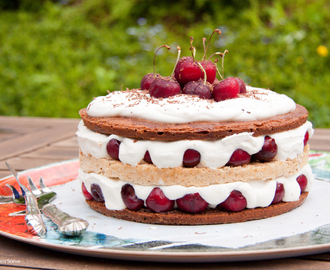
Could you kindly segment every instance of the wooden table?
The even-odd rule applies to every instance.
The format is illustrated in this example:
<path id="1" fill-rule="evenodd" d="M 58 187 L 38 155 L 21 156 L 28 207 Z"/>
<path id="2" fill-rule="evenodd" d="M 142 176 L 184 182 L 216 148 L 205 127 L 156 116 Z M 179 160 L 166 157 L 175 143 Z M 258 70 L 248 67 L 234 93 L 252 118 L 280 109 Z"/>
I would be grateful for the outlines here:
<path id="1" fill-rule="evenodd" d="M 0 236 L 0 269 L 22 269 L 26 268 L 51 269 L 160 269 L 220 269 L 264 269 L 330 269 L 330 253 L 286 259 L 270 260 L 246 262 L 195 264 L 179 264 L 142 262 L 120 261 L 109 259 L 102 259 L 69 254 L 49 250 L 23 243 Z M 7 161 L 11 164 L 19 171 L 47 164 L 64 160 L 73 159 L 78 157 L 78 146 L 75 135 L 79 119 L 64 119 L 42 118 L 16 117 L 0 117 L 0 179 L 11 174 L 6 167 L 4 162 Z M 322 129 L 316 129 L 315 134 L 310 141 L 311 148 L 314 150 L 330 151 L 330 130 Z"/>

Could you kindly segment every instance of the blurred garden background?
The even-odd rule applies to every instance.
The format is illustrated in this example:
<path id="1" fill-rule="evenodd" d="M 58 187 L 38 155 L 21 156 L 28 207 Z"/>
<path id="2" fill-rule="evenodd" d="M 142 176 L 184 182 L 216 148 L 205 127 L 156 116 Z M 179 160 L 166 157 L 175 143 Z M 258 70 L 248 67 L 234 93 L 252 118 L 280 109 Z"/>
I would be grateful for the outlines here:
<path id="1" fill-rule="evenodd" d="M 275 0 L 271 1 L 253 0 L 246 1 L 234 0 L 183 0 L 177 1 L 135 0 L 0 0 L 0 115 L 15 116 L 34 116 L 79 118 L 78 109 L 85 107 L 95 96 L 106 95 L 108 91 L 139 87 L 141 79 L 146 73 L 153 72 L 153 56 L 156 48 L 164 44 L 168 45 L 173 49 L 169 52 L 163 49 L 156 59 L 156 71 L 165 77 L 170 75 L 176 60 L 176 45 L 182 48 L 182 56 L 190 56 L 189 46 L 189 37 L 194 36 L 194 45 L 197 49 L 196 57 L 199 61 L 203 55 L 203 37 L 208 38 L 214 29 L 218 28 L 223 32 L 220 36 L 214 35 L 208 51 L 208 56 L 215 52 L 229 51 L 225 58 L 225 76 L 238 76 L 251 85 L 270 89 L 289 96 L 309 110 L 311 120 L 315 127 L 330 128 L 330 41 L 330 2 L 326 0 Z"/>

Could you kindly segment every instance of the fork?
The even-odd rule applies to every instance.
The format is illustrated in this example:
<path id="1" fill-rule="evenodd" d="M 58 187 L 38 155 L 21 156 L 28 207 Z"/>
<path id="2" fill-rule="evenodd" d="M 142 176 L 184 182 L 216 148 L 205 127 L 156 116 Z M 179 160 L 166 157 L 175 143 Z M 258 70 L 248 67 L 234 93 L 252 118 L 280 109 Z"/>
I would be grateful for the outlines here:
<path id="1" fill-rule="evenodd" d="M 43 224 L 37 224 L 38 222 L 43 223 L 41 216 L 41 212 L 53 221 L 57 226 L 58 231 L 62 234 L 69 236 L 78 236 L 82 234 L 86 230 L 89 225 L 87 221 L 70 215 L 62 211 L 52 204 L 49 203 L 56 198 L 56 193 L 46 186 L 41 177 L 39 183 L 40 189 L 37 188 L 30 177 L 28 177 L 28 183 L 30 190 L 20 183 L 18 179 L 17 172 L 6 163 L 7 167 L 8 167 L 15 177 L 22 191 L 22 196 L 12 185 L 7 185 L 12 191 L 13 195 L 13 199 L 14 203 L 21 204 L 26 204 L 26 219 L 29 214 L 28 210 L 32 210 L 38 215 L 33 217 L 33 225 L 31 222 L 27 222 L 28 227 L 37 227 L 40 233 L 34 228 L 30 228 L 32 234 L 37 234 L 41 236 L 46 233 L 42 229 L 38 228 Z M 32 195 L 34 198 L 27 202 L 27 196 Z M 38 200 L 35 198 L 38 197 Z M 16 212 L 16 214 L 20 212 Z"/>
<path id="2" fill-rule="evenodd" d="M 22 195 L 25 200 L 26 209 L 25 222 L 28 230 L 30 234 L 41 236 L 45 235 L 47 233 L 47 229 L 45 224 L 42 218 L 40 208 L 39 210 L 37 199 L 33 192 L 36 192 L 36 194 L 40 193 L 33 183 L 31 179 L 28 180 L 30 186 L 32 186 L 31 191 L 22 184 L 19 179 L 18 174 L 15 169 L 10 166 L 6 161 L 5 163 L 14 176 L 19 186 L 22 191 Z M 17 193 L 13 191 L 13 196 L 17 197 Z M 20 201 L 20 195 L 16 200 Z"/>
<path id="3" fill-rule="evenodd" d="M 30 177 L 28 175 L 27 179 L 28 181 L 28 185 L 31 191 L 35 196 L 37 199 L 39 209 L 40 209 L 45 205 L 49 203 L 55 199 L 57 194 L 45 185 L 42 177 L 40 178 L 39 183 L 40 189 L 37 188 Z M 12 196 L 10 196 L 11 199 L 7 198 L 8 203 L 9 202 L 13 202 L 16 204 L 20 205 L 24 205 L 25 203 L 24 195 L 24 191 L 21 187 L 21 195 L 19 192 L 14 186 L 7 184 L 5 185 L 10 188 L 12 192 Z M 11 216 L 15 216 L 25 214 L 25 210 L 23 210 L 11 214 Z"/>

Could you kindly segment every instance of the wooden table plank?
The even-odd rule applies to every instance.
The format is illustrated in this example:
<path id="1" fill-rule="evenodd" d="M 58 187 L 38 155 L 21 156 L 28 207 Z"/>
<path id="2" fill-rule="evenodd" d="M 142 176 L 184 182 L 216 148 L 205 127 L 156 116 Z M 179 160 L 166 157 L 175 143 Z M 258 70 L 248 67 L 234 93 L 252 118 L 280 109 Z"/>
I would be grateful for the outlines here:
<path id="1" fill-rule="evenodd" d="M 329 151 L 330 153 L 330 133 L 328 129 L 315 129 L 315 131 L 314 135 L 310 138 L 309 142 L 311 149 L 311 150 L 322 151 Z"/>
<path id="2" fill-rule="evenodd" d="M 10 117 L 0 117 L 0 130 L 11 129 L 12 136 L 0 141 L 0 160 L 3 160 L 14 157 L 23 153 L 26 153 L 47 145 L 73 136 L 77 130 L 77 126 L 80 120 L 78 119 L 63 119 L 63 122 L 59 119 L 28 118 Z M 21 133 L 22 126 L 29 126 L 28 132 Z"/>

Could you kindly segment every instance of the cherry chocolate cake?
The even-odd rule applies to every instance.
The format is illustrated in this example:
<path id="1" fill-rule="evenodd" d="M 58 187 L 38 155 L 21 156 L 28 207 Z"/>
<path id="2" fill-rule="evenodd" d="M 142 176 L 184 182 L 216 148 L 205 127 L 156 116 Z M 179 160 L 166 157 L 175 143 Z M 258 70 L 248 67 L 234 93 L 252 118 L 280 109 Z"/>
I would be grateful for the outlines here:
<path id="1" fill-rule="evenodd" d="M 308 139 L 313 133 L 312 124 L 307 120 L 308 114 L 307 110 L 285 95 L 269 90 L 247 86 L 241 79 L 234 77 L 223 78 L 213 62 L 209 60 L 196 61 L 193 53 L 191 57 L 179 57 L 172 75 L 166 78 L 154 73 L 148 74 L 143 78 L 140 89 L 110 92 L 106 95 L 94 98 L 88 106 L 80 111 L 81 121 L 78 127 L 77 136 L 80 149 L 80 162 L 79 177 L 86 200 L 91 208 L 105 215 L 130 221 L 155 224 L 178 225 L 216 224 L 240 222 L 271 217 L 287 212 L 301 205 L 306 199 L 313 180 L 313 175 L 308 162 L 309 150 Z M 220 77 L 219 81 L 214 77 L 217 72 Z M 223 59 L 224 54 L 219 54 Z"/>

